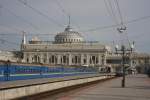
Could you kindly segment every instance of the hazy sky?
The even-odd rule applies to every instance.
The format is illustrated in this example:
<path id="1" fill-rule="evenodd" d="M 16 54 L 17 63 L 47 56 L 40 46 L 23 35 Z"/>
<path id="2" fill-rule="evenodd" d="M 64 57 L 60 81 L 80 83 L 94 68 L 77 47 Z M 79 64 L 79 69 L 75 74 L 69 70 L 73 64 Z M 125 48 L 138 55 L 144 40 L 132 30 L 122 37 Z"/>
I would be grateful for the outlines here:
<path id="1" fill-rule="evenodd" d="M 67 14 L 71 15 L 71 25 L 75 31 L 80 32 L 87 40 L 91 40 L 98 41 L 102 43 L 113 44 L 113 40 L 115 44 L 119 44 L 121 35 L 117 33 L 116 27 L 108 28 L 103 28 L 103 27 L 118 24 L 114 21 L 116 19 L 119 24 L 121 22 L 120 18 L 115 0 L 19 0 L 25 3 L 24 4 L 16 0 L 0 0 L 0 50 L 7 49 L 18 49 L 21 41 L 22 36 L 21 35 L 21 31 L 27 32 L 28 41 L 32 38 L 32 34 L 45 34 L 43 35 L 37 35 L 42 39 L 48 40 L 52 41 L 54 37 L 58 32 L 62 32 L 68 23 L 68 19 Z M 150 15 L 150 0 L 118 0 L 119 5 L 123 21 L 124 21 L 127 28 L 126 33 L 130 41 L 135 41 L 136 46 L 136 50 L 140 52 L 145 52 L 150 53 L 150 45 L 149 47 L 150 41 L 149 39 L 150 35 L 150 17 L 146 17 Z M 115 17 L 115 18 L 110 14 L 112 7 Z M 125 23 L 130 21 L 134 21 L 130 23 Z M 107 7 L 104 2 L 107 2 Z M 90 30 L 96 28 L 96 30 Z M 50 34 L 52 35 L 45 35 Z M 141 20 L 135 20 L 140 19 Z"/>

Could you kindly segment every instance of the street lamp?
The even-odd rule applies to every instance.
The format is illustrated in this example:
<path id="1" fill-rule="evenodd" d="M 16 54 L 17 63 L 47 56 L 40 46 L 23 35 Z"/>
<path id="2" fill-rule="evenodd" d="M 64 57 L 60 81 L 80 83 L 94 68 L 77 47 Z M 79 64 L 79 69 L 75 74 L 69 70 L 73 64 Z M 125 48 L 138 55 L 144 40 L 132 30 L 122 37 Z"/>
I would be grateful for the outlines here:
<path id="1" fill-rule="evenodd" d="M 10 75 L 10 67 L 11 63 L 10 60 L 6 61 L 5 64 L 4 75 L 5 81 L 9 81 Z"/>
<path id="2" fill-rule="evenodd" d="M 123 72 L 122 85 L 123 89 L 125 86 L 125 73 L 126 75 L 125 62 L 126 54 L 131 54 L 134 48 L 134 41 L 133 44 L 131 44 L 129 49 L 125 47 L 126 46 L 122 44 L 120 50 L 119 47 L 120 46 L 116 45 L 115 48 L 117 54 L 119 54 L 117 53 L 122 54 L 122 68 Z"/>

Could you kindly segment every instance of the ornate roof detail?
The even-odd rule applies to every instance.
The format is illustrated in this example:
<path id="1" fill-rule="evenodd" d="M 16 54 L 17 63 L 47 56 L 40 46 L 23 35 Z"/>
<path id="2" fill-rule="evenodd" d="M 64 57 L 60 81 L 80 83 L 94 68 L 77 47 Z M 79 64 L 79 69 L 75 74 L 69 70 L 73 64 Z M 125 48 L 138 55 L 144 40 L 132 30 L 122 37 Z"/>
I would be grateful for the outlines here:
<path id="1" fill-rule="evenodd" d="M 36 36 L 32 38 L 31 41 L 42 41 Z"/>
<path id="2" fill-rule="evenodd" d="M 55 43 L 77 43 L 85 41 L 84 40 L 80 33 L 77 32 L 72 30 L 72 29 L 69 24 L 65 29 L 64 32 L 62 32 L 58 33 L 55 37 Z"/>
<path id="3" fill-rule="evenodd" d="M 38 44 L 42 42 L 37 36 L 35 36 L 31 39 L 32 40 L 28 42 L 31 44 Z"/>

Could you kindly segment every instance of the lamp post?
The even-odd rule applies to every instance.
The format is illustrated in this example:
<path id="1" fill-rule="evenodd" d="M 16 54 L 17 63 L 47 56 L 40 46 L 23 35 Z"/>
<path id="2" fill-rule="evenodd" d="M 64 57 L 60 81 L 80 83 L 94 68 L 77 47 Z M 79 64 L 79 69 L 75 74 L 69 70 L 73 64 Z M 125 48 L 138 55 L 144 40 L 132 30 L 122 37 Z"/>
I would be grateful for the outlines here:
<path id="1" fill-rule="evenodd" d="M 125 62 L 126 54 L 131 54 L 134 48 L 134 41 L 133 44 L 131 44 L 129 49 L 126 48 L 125 45 L 123 45 L 122 43 L 121 48 L 120 50 L 118 45 L 115 46 L 116 53 L 119 54 L 117 53 L 122 54 L 122 71 L 123 71 L 122 75 L 123 73 L 122 78 L 123 76 L 122 81 L 122 86 L 124 89 L 125 85 L 125 73 L 126 75 Z M 130 58 L 130 60 L 131 60 L 131 59 Z"/>
<path id="2" fill-rule="evenodd" d="M 122 42 L 121 48 L 120 51 L 118 48 L 120 47 L 117 45 L 115 46 L 116 52 L 117 54 L 119 50 L 120 52 L 121 55 L 122 53 L 122 71 L 123 71 L 122 75 L 123 73 L 122 77 L 123 75 L 122 82 L 122 86 L 124 89 L 125 85 L 125 73 L 126 75 L 125 62 L 126 54 L 130 53 L 128 54 L 131 56 L 130 54 L 131 54 L 134 48 L 134 41 L 131 45 L 129 42 L 129 46 L 130 48 L 129 49 L 125 47 L 124 43 Z M 119 28 L 117 28 L 117 31 L 121 34 L 123 35 L 124 32 L 127 28 L 125 28 L 127 27 L 122 24 L 123 25 Z M 130 57 L 129 58 L 131 61 Z M 121 36 L 123 37 L 125 36 Z"/>
<path id="3" fill-rule="evenodd" d="M 10 68 L 11 62 L 9 60 L 5 62 L 5 66 L 4 75 L 5 81 L 9 81 L 10 75 Z"/>

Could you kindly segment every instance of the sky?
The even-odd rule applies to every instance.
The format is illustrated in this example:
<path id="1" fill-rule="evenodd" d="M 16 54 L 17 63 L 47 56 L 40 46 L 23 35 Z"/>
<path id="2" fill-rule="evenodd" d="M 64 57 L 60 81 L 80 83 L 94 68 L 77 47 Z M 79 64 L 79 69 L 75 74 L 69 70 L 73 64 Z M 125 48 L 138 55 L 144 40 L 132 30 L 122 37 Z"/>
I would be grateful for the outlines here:
<path id="1" fill-rule="evenodd" d="M 68 24 L 68 15 L 70 15 L 71 25 L 74 31 L 77 31 L 83 35 L 87 41 L 98 41 L 103 44 L 107 44 L 112 46 L 113 49 L 115 44 L 120 44 L 120 42 L 123 38 L 126 42 L 127 45 L 129 40 L 131 42 L 135 41 L 135 50 L 139 52 L 150 53 L 150 45 L 149 47 L 150 41 L 149 39 L 150 35 L 150 5 L 150 0 L 0 0 L 0 50 L 19 50 L 22 37 L 22 31 L 25 31 L 27 35 L 27 41 L 31 40 L 32 37 L 37 36 L 42 40 L 53 41 L 56 34 L 60 32 L 63 32 L 65 28 Z M 124 32 L 124 34 L 120 34 L 116 29 L 124 26 L 128 28 Z M 121 23 L 122 21 L 124 25 L 117 25 Z M 112 25 L 114 27 L 108 27 Z M 117 2 L 118 4 L 120 6 L 117 6 Z"/>

